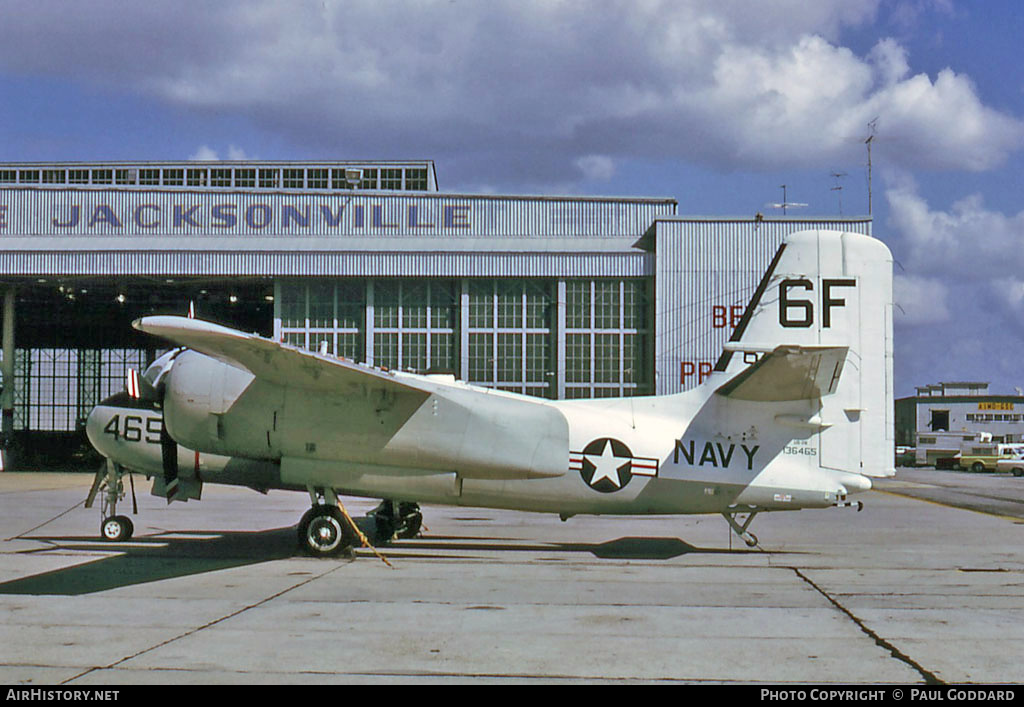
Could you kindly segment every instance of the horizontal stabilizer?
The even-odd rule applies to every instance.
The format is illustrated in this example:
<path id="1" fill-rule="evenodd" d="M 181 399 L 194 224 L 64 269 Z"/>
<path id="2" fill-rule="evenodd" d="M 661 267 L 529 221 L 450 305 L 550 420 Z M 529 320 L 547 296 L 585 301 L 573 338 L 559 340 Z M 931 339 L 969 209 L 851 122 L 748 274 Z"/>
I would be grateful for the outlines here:
<path id="1" fill-rule="evenodd" d="M 816 399 L 835 392 L 849 347 L 810 346 L 787 346 L 783 345 L 765 354 L 753 364 L 732 378 L 716 390 L 718 394 L 732 399 L 765 402 L 777 402 Z"/>

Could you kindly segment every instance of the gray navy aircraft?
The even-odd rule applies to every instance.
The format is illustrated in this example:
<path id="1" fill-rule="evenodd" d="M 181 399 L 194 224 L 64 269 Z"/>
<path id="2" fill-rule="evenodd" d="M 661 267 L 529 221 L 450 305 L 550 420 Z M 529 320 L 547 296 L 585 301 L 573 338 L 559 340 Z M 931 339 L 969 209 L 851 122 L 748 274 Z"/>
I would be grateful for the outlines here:
<path id="1" fill-rule="evenodd" d="M 124 495 L 123 475 L 136 471 L 154 479 L 153 493 L 171 500 L 199 499 L 204 482 L 308 492 L 312 506 L 298 524 L 299 545 L 311 555 L 331 556 L 358 543 L 358 531 L 338 497 L 345 495 L 385 499 L 374 515 L 380 538 L 412 537 L 421 529 L 420 502 L 573 515 L 721 514 L 749 546 L 758 544 L 749 524 L 760 512 L 857 506 L 849 497 L 871 488 L 871 477 L 893 476 L 892 257 L 887 247 L 875 238 L 848 232 L 813 230 L 793 234 L 781 245 L 708 379 L 697 388 L 673 395 L 587 400 L 548 400 L 473 386 L 453 378 L 385 370 L 309 351 L 186 316 L 148 316 L 134 322 L 135 328 L 180 346 L 157 359 L 142 375 L 130 373 L 128 390 L 99 404 L 87 419 L 88 438 L 107 461 L 93 485 L 88 504 L 103 490 L 102 537 L 115 542 L 132 537 L 131 519 L 115 512 Z"/>

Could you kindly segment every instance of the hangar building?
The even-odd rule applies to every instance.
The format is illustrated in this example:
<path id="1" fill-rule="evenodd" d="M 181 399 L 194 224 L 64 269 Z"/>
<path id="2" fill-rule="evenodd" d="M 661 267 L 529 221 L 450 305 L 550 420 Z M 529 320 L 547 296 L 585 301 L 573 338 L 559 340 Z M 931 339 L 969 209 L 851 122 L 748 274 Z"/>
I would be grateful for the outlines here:
<path id="1" fill-rule="evenodd" d="M 36 468 L 60 456 L 57 450 L 83 445 L 83 422 L 94 404 L 122 388 L 126 368 L 144 368 L 162 344 L 132 330 L 130 321 L 147 314 L 185 313 L 192 302 L 199 317 L 381 367 L 424 372 L 449 372 L 466 381 L 531 395 L 559 398 L 664 394 L 691 388 L 708 374 L 785 234 L 808 228 L 835 228 L 871 234 L 870 218 L 680 217 L 675 198 L 489 195 L 440 192 L 433 161 L 31 163 L 0 163 L 0 285 L 3 289 L 4 443 L 14 446 L 16 467 Z"/>

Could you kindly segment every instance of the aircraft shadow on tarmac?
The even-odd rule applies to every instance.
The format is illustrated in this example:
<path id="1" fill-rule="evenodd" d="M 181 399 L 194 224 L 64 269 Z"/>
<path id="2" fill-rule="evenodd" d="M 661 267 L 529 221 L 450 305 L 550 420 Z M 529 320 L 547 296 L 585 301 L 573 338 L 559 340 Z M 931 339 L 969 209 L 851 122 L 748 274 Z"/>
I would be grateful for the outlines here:
<path id="1" fill-rule="evenodd" d="M 298 554 L 295 527 L 286 527 L 261 531 L 177 531 L 138 537 L 129 543 L 101 546 L 117 554 L 76 565 L 0 583 L 0 595 L 83 595 L 140 584 L 212 572 L 293 557 Z M 380 549 L 392 559 L 456 559 L 470 557 L 475 552 L 589 553 L 600 559 L 666 560 L 689 554 L 741 554 L 762 551 L 746 549 L 705 549 L 691 545 L 678 538 L 652 537 L 625 537 L 601 543 L 537 543 L 505 538 L 462 536 L 426 536 L 417 539 L 397 541 Z M 99 545 L 92 538 L 28 536 L 24 538 L 53 544 L 55 549 L 95 553 Z M 332 560 L 344 562 L 352 558 L 339 557 Z"/>

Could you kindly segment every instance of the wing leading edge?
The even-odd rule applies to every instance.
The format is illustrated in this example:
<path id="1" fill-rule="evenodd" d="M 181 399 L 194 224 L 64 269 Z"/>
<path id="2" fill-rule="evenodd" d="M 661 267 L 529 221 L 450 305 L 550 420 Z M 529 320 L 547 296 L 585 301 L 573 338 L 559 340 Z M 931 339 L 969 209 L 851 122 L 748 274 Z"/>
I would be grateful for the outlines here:
<path id="1" fill-rule="evenodd" d="M 397 392 L 417 392 L 425 396 L 430 393 L 413 380 L 400 380 L 389 372 L 362 366 L 346 360 L 326 357 L 253 334 L 248 334 L 213 323 L 179 316 L 148 316 L 133 322 L 133 327 L 142 332 L 163 338 L 239 368 L 243 368 L 259 378 L 282 385 L 302 387 L 317 390 L 332 389 L 342 393 L 371 386 Z"/>

